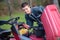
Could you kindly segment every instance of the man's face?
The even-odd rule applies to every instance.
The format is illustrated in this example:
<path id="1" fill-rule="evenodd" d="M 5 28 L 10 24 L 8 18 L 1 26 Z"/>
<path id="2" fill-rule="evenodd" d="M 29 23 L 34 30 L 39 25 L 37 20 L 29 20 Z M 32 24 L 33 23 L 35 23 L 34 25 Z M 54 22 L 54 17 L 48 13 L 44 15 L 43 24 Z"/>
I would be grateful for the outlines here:
<path id="1" fill-rule="evenodd" d="M 27 5 L 23 8 L 22 9 L 26 14 L 30 14 L 31 12 L 31 8 Z"/>

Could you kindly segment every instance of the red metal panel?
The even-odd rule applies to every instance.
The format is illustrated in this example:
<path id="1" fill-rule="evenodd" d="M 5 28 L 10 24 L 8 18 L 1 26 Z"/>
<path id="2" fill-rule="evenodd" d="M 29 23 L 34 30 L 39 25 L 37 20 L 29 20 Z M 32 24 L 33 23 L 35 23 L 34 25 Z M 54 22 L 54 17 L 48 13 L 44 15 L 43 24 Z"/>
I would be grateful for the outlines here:
<path id="1" fill-rule="evenodd" d="M 34 35 L 32 35 L 30 36 L 31 40 L 45 40 L 43 38 L 39 38 Z"/>
<path id="2" fill-rule="evenodd" d="M 48 38 L 45 39 L 50 40 L 56 40 L 56 37 L 60 36 L 60 20 L 59 13 L 55 5 L 48 5 L 44 10 L 43 15 L 42 13 L 41 19 L 43 23 L 44 28 L 46 33 L 46 37 Z"/>

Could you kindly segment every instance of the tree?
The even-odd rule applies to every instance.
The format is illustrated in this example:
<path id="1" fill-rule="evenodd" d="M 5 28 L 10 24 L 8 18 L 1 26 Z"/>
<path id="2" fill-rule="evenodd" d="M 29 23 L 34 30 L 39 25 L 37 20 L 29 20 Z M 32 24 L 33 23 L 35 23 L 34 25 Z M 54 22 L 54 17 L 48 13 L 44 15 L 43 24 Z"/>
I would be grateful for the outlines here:
<path id="1" fill-rule="evenodd" d="M 13 9 L 11 4 L 11 0 L 6 0 L 8 7 L 10 19 L 12 15 L 12 10 L 13 12 L 12 8 Z"/>

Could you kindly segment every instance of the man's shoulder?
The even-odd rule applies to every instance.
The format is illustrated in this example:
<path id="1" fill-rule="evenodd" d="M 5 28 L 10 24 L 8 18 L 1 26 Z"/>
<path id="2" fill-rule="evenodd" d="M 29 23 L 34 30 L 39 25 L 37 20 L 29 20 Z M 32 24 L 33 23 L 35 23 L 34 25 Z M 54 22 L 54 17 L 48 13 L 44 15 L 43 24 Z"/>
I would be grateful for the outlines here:
<path id="1" fill-rule="evenodd" d="M 38 8 L 38 6 L 33 7 L 30 9 L 34 9 L 33 10 Z"/>
<path id="2" fill-rule="evenodd" d="M 33 10 L 37 10 L 45 7 L 42 6 L 37 6 L 30 8 Z"/>
<path id="3" fill-rule="evenodd" d="M 36 7 L 32 7 L 32 9 L 42 8 L 44 6 L 34 6 Z"/>
<path id="4" fill-rule="evenodd" d="M 38 6 L 34 6 L 36 7 L 32 7 L 31 10 L 33 12 L 37 11 L 38 10 Z"/>

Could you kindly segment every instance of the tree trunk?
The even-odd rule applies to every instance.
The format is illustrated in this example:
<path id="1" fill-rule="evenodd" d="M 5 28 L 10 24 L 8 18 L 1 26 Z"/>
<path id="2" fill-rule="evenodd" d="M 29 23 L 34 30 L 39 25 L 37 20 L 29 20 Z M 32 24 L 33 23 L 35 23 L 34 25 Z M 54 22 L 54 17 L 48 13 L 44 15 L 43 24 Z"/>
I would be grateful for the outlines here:
<path id="1" fill-rule="evenodd" d="M 8 6 L 9 14 L 9 15 L 11 19 L 13 8 L 11 2 L 11 0 L 6 0 Z"/>

